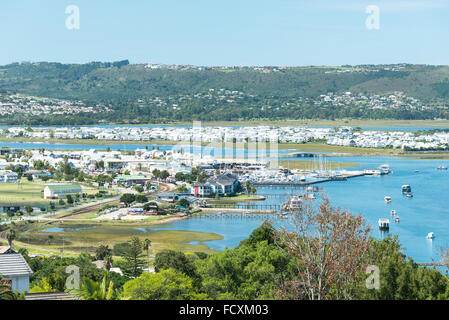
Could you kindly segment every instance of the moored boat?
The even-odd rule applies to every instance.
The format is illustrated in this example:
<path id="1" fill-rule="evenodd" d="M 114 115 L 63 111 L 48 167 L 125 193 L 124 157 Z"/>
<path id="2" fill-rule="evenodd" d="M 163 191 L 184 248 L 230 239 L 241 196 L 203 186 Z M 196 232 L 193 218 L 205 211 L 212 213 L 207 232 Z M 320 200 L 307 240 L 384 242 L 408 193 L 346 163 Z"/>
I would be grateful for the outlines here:
<path id="1" fill-rule="evenodd" d="M 378 222 L 378 226 L 381 231 L 387 231 L 389 230 L 390 220 L 388 219 L 379 219 Z"/>

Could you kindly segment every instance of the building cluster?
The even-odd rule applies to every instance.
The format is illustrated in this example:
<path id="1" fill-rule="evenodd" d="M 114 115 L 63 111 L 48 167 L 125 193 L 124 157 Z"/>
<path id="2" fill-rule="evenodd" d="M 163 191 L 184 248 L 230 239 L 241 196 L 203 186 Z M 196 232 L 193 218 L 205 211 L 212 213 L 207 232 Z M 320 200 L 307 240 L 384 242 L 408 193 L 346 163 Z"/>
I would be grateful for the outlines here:
<path id="1" fill-rule="evenodd" d="M 419 110 L 433 109 L 433 107 L 424 105 L 420 100 L 406 95 L 405 93 L 397 91 L 391 94 L 381 95 L 365 95 L 361 93 L 358 94 L 354 94 L 350 92 L 346 92 L 343 94 L 336 94 L 331 92 L 318 96 L 320 97 L 311 100 L 317 106 L 330 106 L 335 107 L 356 106 L 368 110 L 381 110 L 396 109 Z"/>
<path id="2" fill-rule="evenodd" d="M 368 131 L 356 132 L 348 131 L 345 133 L 341 133 L 339 136 L 329 137 L 327 143 L 331 145 L 349 146 L 365 148 L 387 148 L 413 150 L 442 150 L 449 149 L 449 132 L 444 131 L 440 132 L 434 132 L 425 134 L 417 135 L 413 132 L 395 131 Z"/>
<path id="3" fill-rule="evenodd" d="M 187 127 L 144 127 L 137 126 L 129 127 L 121 126 L 119 127 L 69 127 L 47 128 L 35 128 L 31 130 L 19 127 L 13 127 L 4 130 L 4 135 L 9 138 L 21 136 L 37 139 L 90 139 L 110 141 L 143 141 L 154 142 L 158 140 L 179 142 L 232 143 L 259 143 L 268 142 L 289 143 L 324 142 L 331 145 L 354 146 L 365 148 L 391 148 L 427 150 L 447 149 L 449 144 L 449 132 L 444 131 L 433 131 L 416 133 L 404 131 L 370 131 L 355 130 L 350 127 L 324 128 L 298 127 L 279 127 L 269 126 L 247 127 L 203 127 L 199 126 Z M 144 156 L 153 159 L 160 157 L 163 152 L 158 150 L 145 150 Z"/>
<path id="4" fill-rule="evenodd" d="M 16 114 L 24 114 L 32 116 L 47 115 L 70 115 L 82 113 L 98 113 L 111 111 L 110 108 L 102 105 L 86 106 L 82 101 L 73 101 L 51 98 L 45 98 L 15 94 L 11 95 L 4 95 L 0 94 L 0 115 L 5 116 Z"/>

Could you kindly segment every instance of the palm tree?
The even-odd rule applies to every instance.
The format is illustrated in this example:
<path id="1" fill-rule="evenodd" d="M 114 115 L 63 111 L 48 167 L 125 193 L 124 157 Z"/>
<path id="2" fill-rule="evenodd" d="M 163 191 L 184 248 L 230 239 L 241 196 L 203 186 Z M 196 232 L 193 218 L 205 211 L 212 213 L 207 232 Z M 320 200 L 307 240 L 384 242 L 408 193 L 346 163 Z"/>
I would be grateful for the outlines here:
<path id="1" fill-rule="evenodd" d="M 110 254 L 108 254 L 104 256 L 104 267 L 108 272 L 111 269 L 113 261 L 112 255 Z"/>
<path id="2" fill-rule="evenodd" d="M 143 249 L 147 252 L 148 262 L 148 267 L 150 267 L 150 263 L 149 250 L 151 246 L 151 240 L 147 238 L 145 240 L 144 238 L 143 245 Z"/>
<path id="3" fill-rule="evenodd" d="M 14 239 L 15 241 L 16 236 L 15 231 L 12 229 L 10 229 L 6 235 L 6 238 L 8 242 L 8 246 L 11 247 L 12 247 L 12 243 Z"/>
<path id="4" fill-rule="evenodd" d="M 77 297 L 82 300 L 114 300 L 117 296 L 118 292 L 114 288 L 114 284 L 110 279 L 110 275 L 108 271 L 106 271 L 101 283 L 97 282 L 87 278 L 83 279 L 79 289 L 73 289 L 68 291 Z"/>

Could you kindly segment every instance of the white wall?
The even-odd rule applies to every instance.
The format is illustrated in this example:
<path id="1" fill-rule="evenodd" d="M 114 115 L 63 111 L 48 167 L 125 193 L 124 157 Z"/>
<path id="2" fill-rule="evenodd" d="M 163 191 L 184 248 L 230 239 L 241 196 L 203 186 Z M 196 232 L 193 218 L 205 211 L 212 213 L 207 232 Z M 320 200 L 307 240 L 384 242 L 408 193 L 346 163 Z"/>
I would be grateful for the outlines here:
<path id="1" fill-rule="evenodd" d="M 29 292 L 29 276 L 18 276 L 14 277 L 5 278 L 8 280 L 12 280 L 12 290 L 18 290 L 21 294 L 24 290 L 25 291 Z"/>

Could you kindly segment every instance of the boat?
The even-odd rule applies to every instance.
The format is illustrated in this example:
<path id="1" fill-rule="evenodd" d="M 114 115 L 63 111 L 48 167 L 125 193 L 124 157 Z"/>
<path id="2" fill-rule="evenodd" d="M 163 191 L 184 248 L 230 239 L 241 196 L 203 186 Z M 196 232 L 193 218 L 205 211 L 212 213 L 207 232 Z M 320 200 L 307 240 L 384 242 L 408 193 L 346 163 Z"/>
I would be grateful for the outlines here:
<path id="1" fill-rule="evenodd" d="M 400 222 L 400 218 L 398 217 L 395 218 L 395 223 L 399 223 Z"/>
<path id="2" fill-rule="evenodd" d="M 440 166 L 436 169 L 439 170 L 447 170 L 447 167 L 445 166 Z"/>
<path id="3" fill-rule="evenodd" d="M 391 212 L 390 212 L 392 216 L 395 216 L 396 214 L 396 210 L 391 210 Z"/>
<path id="4" fill-rule="evenodd" d="M 425 237 L 428 239 L 434 239 L 435 238 L 435 234 L 433 232 L 429 232 L 427 236 Z"/>
<path id="5" fill-rule="evenodd" d="M 406 197 L 408 198 L 412 198 L 413 196 L 413 194 L 411 193 L 407 193 Z"/>
<path id="6" fill-rule="evenodd" d="M 414 171 L 415 173 L 419 173 L 420 171 L 416 169 Z"/>
<path id="7" fill-rule="evenodd" d="M 306 177 L 303 175 L 299 177 L 299 181 L 301 182 L 305 182 L 306 181 Z"/>
<path id="8" fill-rule="evenodd" d="M 297 196 L 293 197 L 289 200 L 288 201 L 283 203 L 282 206 L 282 210 L 283 212 L 294 211 L 300 210 L 302 208 L 303 200 L 303 199 Z"/>
<path id="9" fill-rule="evenodd" d="M 385 175 L 386 174 L 390 174 L 391 172 L 390 168 L 388 164 L 384 164 L 380 166 L 379 167 L 380 172 L 381 170 L 381 174 Z"/>
<path id="10" fill-rule="evenodd" d="M 402 193 L 405 194 L 407 193 L 411 193 L 412 190 L 410 185 L 403 185 L 402 188 Z"/>
<path id="11" fill-rule="evenodd" d="M 390 220 L 388 219 L 379 219 L 378 222 L 378 226 L 381 231 L 387 231 L 389 230 Z"/>
<path id="12" fill-rule="evenodd" d="M 385 196 L 384 199 L 386 203 L 391 203 L 392 202 L 392 198 L 389 196 Z"/>

